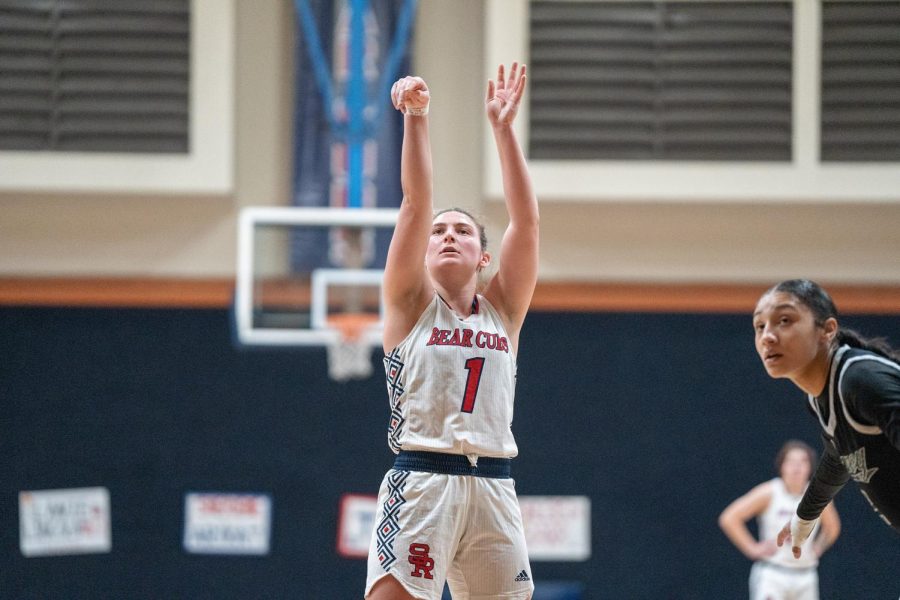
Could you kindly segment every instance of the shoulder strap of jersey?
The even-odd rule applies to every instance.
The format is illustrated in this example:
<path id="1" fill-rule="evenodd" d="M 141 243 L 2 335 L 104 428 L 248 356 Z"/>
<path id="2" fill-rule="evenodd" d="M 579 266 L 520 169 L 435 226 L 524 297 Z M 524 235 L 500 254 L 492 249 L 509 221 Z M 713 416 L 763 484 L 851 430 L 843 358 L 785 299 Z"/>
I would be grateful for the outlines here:
<path id="1" fill-rule="evenodd" d="M 820 410 L 816 397 L 811 394 L 808 395 L 808 401 L 811 408 L 816 415 L 823 429 L 829 436 L 833 437 L 836 428 L 835 397 L 835 387 L 836 377 L 842 357 L 851 347 L 844 345 L 837 349 L 832 357 L 829 372 L 829 378 L 827 386 L 828 402 L 828 419 L 827 424 L 825 421 Z"/>
<path id="2" fill-rule="evenodd" d="M 847 359 L 840 367 L 840 373 L 837 385 L 837 390 L 843 414 L 848 423 L 859 433 L 866 435 L 877 435 L 882 433 L 882 429 L 876 425 L 865 424 L 858 421 L 851 416 L 842 393 L 842 384 L 844 376 L 849 366 L 854 363 L 865 360 L 873 360 L 890 364 L 890 361 L 874 355 L 865 354 Z"/>

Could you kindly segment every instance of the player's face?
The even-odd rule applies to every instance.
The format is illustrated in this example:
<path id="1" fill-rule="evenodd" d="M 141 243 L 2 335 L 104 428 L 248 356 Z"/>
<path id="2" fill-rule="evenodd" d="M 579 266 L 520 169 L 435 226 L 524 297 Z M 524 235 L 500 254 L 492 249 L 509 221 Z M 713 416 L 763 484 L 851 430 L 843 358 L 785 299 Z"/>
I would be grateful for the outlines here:
<path id="1" fill-rule="evenodd" d="M 451 211 L 438 215 L 433 222 L 426 257 L 427 264 L 429 271 L 436 273 L 446 269 L 463 269 L 474 272 L 487 265 L 487 254 L 482 251 L 480 240 L 480 233 L 478 228 L 471 218 L 462 213 Z"/>
<path id="2" fill-rule="evenodd" d="M 758 302 L 753 317 L 756 349 L 769 375 L 774 378 L 788 378 L 797 381 L 809 375 L 810 369 L 814 368 L 815 359 L 827 350 L 830 339 L 824 327 L 817 325 L 810 309 L 793 295 L 785 292 L 772 292 L 763 296 Z"/>
<path id="3" fill-rule="evenodd" d="M 781 477 L 788 485 L 799 487 L 805 485 L 810 479 L 812 468 L 808 453 L 804 450 L 800 448 L 793 448 L 785 454 L 781 467 Z"/>

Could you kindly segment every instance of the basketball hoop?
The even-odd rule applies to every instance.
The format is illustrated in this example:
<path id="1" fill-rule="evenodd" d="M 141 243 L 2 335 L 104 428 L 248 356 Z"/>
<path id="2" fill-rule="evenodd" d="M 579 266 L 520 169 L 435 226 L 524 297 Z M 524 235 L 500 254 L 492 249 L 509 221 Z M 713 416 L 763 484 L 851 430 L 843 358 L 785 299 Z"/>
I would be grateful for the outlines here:
<path id="1" fill-rule="evenodd" d="M 370 338 L 366 335 L 372 327 L 377 325 L 379 318 L 378 314 L 358 313 L 340 313 L 327 316 L 327 324 L 338 333 L 335 339 L 327 344 L 327 355 L 329 375 L 332 380 L 342 382 L 354 379 L 366 379 L 372 375 L 371 348 Z"/>

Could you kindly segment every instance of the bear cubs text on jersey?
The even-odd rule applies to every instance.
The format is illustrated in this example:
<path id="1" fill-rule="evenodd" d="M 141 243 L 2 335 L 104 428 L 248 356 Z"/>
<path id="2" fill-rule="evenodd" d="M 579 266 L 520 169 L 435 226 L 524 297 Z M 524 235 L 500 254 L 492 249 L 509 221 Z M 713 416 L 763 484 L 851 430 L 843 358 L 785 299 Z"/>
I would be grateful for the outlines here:
<path id="1" fill-rule="evenodd" d="M 509 346 L 507 338 L 497 333 L 456 328 L 451 330 L 434 327 L 426 345 L 474 347 L 483 348 L 505 352 L 509 353 Z"/>

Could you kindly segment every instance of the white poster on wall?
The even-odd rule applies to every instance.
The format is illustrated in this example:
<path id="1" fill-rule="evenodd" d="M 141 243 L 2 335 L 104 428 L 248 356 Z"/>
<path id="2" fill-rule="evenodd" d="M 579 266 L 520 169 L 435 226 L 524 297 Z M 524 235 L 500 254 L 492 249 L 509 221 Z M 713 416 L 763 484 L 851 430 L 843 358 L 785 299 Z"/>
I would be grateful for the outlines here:
<path id="1" fill-rule="evenodd" d="M 93 553 L 106 553 L 111 551 L 110 506 L 109 491 L 103 487 L 24 491 L 19 492 L 20 550 L 25 557 Z"/>
<path id="2" fill-rule="evenodd" d="M 590 500 L 587 496 L 520 496 L 519 501 L 523 518 L 527 546 L 530 559 L 537 561 L 584 561 L 590 559 L 591 547 L 590 533 L 591 529 Z"/>
<path id="3" fill-rule="evenodd" d="M 185 499 L 184 547 L 187 552 L 205 554 L 263 555 L 269 553 L 271 524 L 271 500 L 269 496 L 261 494 L 187 493 Z"/>
<path id="4" fill-rule="evenodd" d="M 373 530 L 377 506 L 377 497 L 372 495 L 345 494 L 341 500 L 339 516 L 337 543 L 337 550 L 339 555 L 349 558 L 363 558 L 367 557 Z"/>

